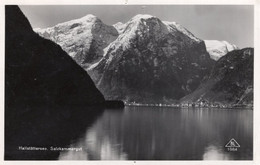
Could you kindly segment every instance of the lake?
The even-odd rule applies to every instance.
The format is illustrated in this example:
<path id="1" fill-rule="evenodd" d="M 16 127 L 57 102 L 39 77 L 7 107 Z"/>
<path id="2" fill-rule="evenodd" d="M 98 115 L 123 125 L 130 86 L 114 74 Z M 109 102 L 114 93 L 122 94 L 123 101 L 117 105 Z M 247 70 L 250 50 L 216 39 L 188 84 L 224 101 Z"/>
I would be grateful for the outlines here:
<path id="1" fill-rule="evenodd" d="M 61 151 L 58 160 L 253 160 L 253 111 L 242 109 L 225 109 L 189 108 L 191 109 L 160 107 L 126 107 L 122 110 L 112 110 L 106 109 L 103 114 L 98 117 L 86 130 L 80 137 L 72 141 L 68 147 L 82 148 L 82 151 Z M 236 150 L 230 151 L 230 147 L 224 147 L 232 138 L 240 145 L 233 147 Z"/>

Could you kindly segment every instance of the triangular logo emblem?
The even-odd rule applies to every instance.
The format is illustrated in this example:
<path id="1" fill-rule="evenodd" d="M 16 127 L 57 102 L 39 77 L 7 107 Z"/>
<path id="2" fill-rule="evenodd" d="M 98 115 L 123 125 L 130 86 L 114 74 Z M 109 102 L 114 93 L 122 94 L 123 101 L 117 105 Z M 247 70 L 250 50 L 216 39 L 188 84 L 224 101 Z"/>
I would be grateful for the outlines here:
<path id="1" fill-rule="evenodd" d="M 227 147 L 240 147 L 240 146 L 237 141 L 233 138 L 224 146 Z"/>

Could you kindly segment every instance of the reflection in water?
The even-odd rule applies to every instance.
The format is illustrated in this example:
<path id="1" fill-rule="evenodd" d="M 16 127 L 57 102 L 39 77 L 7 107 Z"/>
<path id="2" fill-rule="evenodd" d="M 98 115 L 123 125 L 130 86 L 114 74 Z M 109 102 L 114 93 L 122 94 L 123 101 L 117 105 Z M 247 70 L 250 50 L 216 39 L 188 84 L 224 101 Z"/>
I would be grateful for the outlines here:
<path id="1" fill-rule="evenodd" d="M 68 152 L 61 152 L 59 159 L 65 159 L 76 160 L 80 159 L 101 160 L 119 160 L 123 159 L 134 160 L 207 160 L 211 159 L 216 160 L 240 159 L 247 160 L 252 160 L 252 149 L 253 143 L 252 139 L 253 131 L 252 125 L 253 114 L 253 110 L 241 110 L 237 109 L 229 110 L 218 109 L 213 110 L 207 109 L 182 109 L 170 108 L 148 107 L 127 107 L 123 110 L 106 110 L 100 118 L 86 131 L 84 135 L 73 143 L 71 143 L 71 147 L 83 147 L 83 151 L 76 153 L 72 151 Z M 223 146 L 232 138 L 236 139 L 241 146 L 236 152 L 230 152 Z"/>
<path id="2" fill-rule="evenodd" d="M 88 132 L 84 138 L 81 138 L 78 143 L 73 144 L 69 147 L 76 147 L 78 148 L 83 147 L 83 152 L 77 152 L 73 151 L 61 152 L 60 156 L 59 157 L 60 160 L 90 160 L 88 159 L 95 160 L 126 160 L 127 158 L 125 153 L 120 149 L 120 145 L 112 144 L 109 138 L 105 136 L 101 138 L 96 129 L 94 131 L 92 127 L 91 129 L 86 132 Z"/>
<path id="3" fill-rule="evenodd" d="M 111 110 L 108 114 L 104 115 L 107 117 L 103 118 L 104 116 L 99 120 L 89 129 L 87 129 L 86 134 L 82 137 L 75 143 L 70 145 L 72 146 L 70 147 L 83 147 L 83 152 L 78 153 L 74 151 L 61 152 L 59 159 L 62 160 L 89 160 L 87 159 L 96 160 L 126 160 L 127 156 L 124 152 L 121 144 L 117 143 L 117 139 L 116 136 L 112 137 L 108 134 L 112 133 L 109 129 L 115 127 L 112 125 L 108 125 L 113 123 L 110 122 L 114 122 L 118 119 L 121 119 L 115 114 L 119 114 L 123 111 L 119 110 L 114 110 L 116 111 Z M 110 115 L 108 116 L 105 115 Z"/>
<path id="4" fill-rule="evenodd" d="M 49 107 L 31 107 L 33 111 L 30 111 L 26 114 L 21 115 L 15 118 L 17 120 L 10 120 L 6 121 L 5 134 L 5 160 L 54 160 L 58 158 L 61 152 L 57 151 L 53 151 L 49 148 L 54 147 L 63 147 L 65 148 L 78 138 L 85 134 L 86 129 L 103 113 L 103 109 L 90 107 L 88 108 L 74 108 L 62 107 L 50 109 Z M 71 153 L 73 155 L 67 155 L 68 159 L 70 157 L 74 159 L 78 157 L 80 159 L 87 159 L 87 156 L 81 152 Z M 20 150 L 18 146 L 25 147 L 29 147 L 46 148 L 46 150 Z"/>
<path id="5" fill-rule="evenodd" d="M 205 153 L 203 155 L 203 160 L 228 160 L 232 159 L 228 153 L 224 153 L 222 149 L 221 148 L 216 146 L 211 145 L 205 148 Z"/>

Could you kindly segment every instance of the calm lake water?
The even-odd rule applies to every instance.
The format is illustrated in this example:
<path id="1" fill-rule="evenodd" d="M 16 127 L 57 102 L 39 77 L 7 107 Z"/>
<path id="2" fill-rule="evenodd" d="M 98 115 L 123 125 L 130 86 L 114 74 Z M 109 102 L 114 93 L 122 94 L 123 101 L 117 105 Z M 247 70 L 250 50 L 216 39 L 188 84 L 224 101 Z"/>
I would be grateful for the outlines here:
<path id="1" fill-rule="evenodd" d="M 73 141 L 69 147 L 73 147 L 82 148 L 82 151 L 65 151 L 60 153 L 59 160 L 236 160 L 240 159 L 245 160 L 252 160 L 253 156 L 253 110 L 233 109 L 188 109 L 172 108 L 150 107 L 126 107 L 122 110 L 105 110 L 103 114 L 89 127 L 81 137 Z M 224 146 L 233 138 L 238 142 L 240 146 L 236 151 L 230 151 Z"/>

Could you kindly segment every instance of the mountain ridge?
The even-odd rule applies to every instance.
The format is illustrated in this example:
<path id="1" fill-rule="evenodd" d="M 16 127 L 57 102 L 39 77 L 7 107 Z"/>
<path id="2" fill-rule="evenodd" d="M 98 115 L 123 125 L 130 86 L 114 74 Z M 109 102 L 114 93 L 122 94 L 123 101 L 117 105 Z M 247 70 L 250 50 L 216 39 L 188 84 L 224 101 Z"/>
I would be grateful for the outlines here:
<path id="1" fill-rule="evenodd" d="M 5 104 L 7 109 L 10 107 L 20 106 L 20 110 L 24 106 L 30 107 L 30 105 L 44 105 L 48 106 L 59 105 L 72 105 L 76 104 L 81 105 L 90 105 L 99 104 L 105 101 L 103 96 L 97 89 L 95 85 L 87 73 L 78 65 L 73 60 L 66 52 L 62 50 L 60 46 L 49 40 L 43 38 L 34 32 L 28 20 L 21 11 L 18 6 L 6 6 L 6 21 L 5 70 L 5 99 Z"/>
<path id="2" fill-rule="evenodd" d="M 103 58 L 88 69 L 88 74 L 89 73 L 99 89 L 103 92 L 106 98 L 113 99 L 133 100 L 137 102 L 141 95 L 149 96 L 153 97 L 153 100 L 167 98 L 178 99 L 180 96 L 190 92 L 198 85 L 203 76 L 211 66 L 209 64 L 213 63 L 210 58 L 206 50 L 204 42 L 194 36 L 184 28 L 174 23 L 169 24 L 162 21 L 156 17 L 148 15 L 137 15 L 125 24 L 125 29 L 121 32 L 116 40 L 110 43 L 106 50 Z M 162 89 L 164 86 L 169 87 L 171 90 Z M 153 94 L 158 92 L 158 97 Z M 118 81 L 122 79 L 122 83 Z M 171 84 L 171 82 L 175 82 L 175 84 Z"/>
<path id="3" fill-rule="evenodd" d="M 102 22 L 99 18 L 90 14 L 85 16 L 78 19 L 73 20 L 57 24 L 57 25 L 45 29 L 35 28 L 34 31 L 44 38 L 49 39 L 60 45 L 63 49 L 65 51 L 80 65 L 84 68 L 88 67 L 95 62 L 102 58 L 103 53 L 103 49 L 111 42 L 117 38 L 118 34 L 117 30 L 112 26 L 107 25 Z"/>
<path id="4" fill-rule="evenodd" d="M 126 23 L 119 22 L 111 26 L 118 32 L 113 39 L 106 42 L 104 46 L 100 48 L 97 54 L 97 58 L 87 65 L 78 62 L 89 74 L 97 86 L 104 94 L 107 99 L 121 99 L 125 101 L 142 101 L 142 98 L 151 97 L 152 99 L 144 99 L 144 102 L 152 102 L 156 99 L 163 103 L 168 102 L 174 102 L 179 99 L 194 92 L 208 77 L 213 66 L 223 57 L 229 53 L 239 49 L 238 47 L 225 41 L 211 40 L 203 40 L 196 37 L 186 28 L 175 22 L 162 21 L 155 16 L 140 14 L 133 17 Z M 166 91 L 162 89 L 164 87 L 171 90 Z M 159 93 L 157 98 L 154 93 Z M 138 81 L 143 81 L 139 85 Z M 83 53 L 82 57 L 87 55 Z M 175 93 L 173 96 L 169 93 Z"/>
<path id="5" fill-rule="evenodd" d="M 253 106 L 253 70 L 254 48 L 244 48 L 240 50 L 235 50 L 230 52 L 225 56 L 221 57 L 217 62 L 211 72 L 208 78 L 192 93 L 188 95 L 181 99 L 181 103 L 197 103 L 197 104 L 201 102 L 209 104 L 225 105 L 236 106 Z"/>

